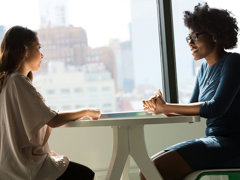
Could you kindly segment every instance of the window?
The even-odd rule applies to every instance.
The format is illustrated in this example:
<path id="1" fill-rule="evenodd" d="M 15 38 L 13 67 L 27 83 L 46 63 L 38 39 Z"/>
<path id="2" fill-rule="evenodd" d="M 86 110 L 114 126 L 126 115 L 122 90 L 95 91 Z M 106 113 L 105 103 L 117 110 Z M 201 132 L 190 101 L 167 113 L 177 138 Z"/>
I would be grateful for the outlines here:
<path id="1" fill-rule="evenodd" d="M 109 0 L 94 0 L 86 1 L 64 0 L 60 1 L 56 0 L 24 0 L 20 1 L 14 0 L 3 1 L 0 10 L 0 39 L 8 28 L 14 25 L 21 25 L 37 31 L 38 35 L 41 44 L 44 57 L 40 72 L 35 73 L 34 82 L 36 86 L 39 82 L 40 90 L 49 106 L 56 107 L 55 104 L 62 104 L 59 106 L 69 108 L 69 104 L 74 103 L 78 99 L 85 99 L 82 105 L 88 107 L 93 98 L 88 98 L 91 91 L 93 96 L 95 92 L 97 97 L 105 96 L 108 91 L 107 99 L 101 98 L 97 100 L 100 108 L 105 104 L 112 104 L 111 108 L 111 112 L 133 111 L 142 111 L 142 106 L 141 101 L 150 97 L 158 88 L 162 88 L 162 77 L 161 73 L 159 39 L 157 9 L 157 5 L 155 0 L 119 0 L 115 1 Z M 49 87 L 49 79 L 51 79 L 51 85 L 57 93 L 50 91 L 46 91 Z M 69 98 L 59 101 L 60 95 L 67 95 Z M 17 16 L 12 16 L 12 14 L 17 14 Z M 83 93 L 80 89 L 84 89 Z"/>
<path id="2" fill-rule="evenodd" d="M 61 94 L 69 94 L 70 92 L 70 90 L 68 89 L 61 89 Z"/>
<path id="3" fill-rule="evenodd" d="M 111 88 L 106 86 L 107 87 L 103 87 L 102 90 L 104 92 L 112 91 L 111 90 Z"/>
<path id="4" fill-rule="evenodd" d="M 88 87 L 88 89 L 87 89 L 89 93 L 93 93 L 97 92 L 97 88 L 95 87 Z"/>
<path id="5" fill-rule="evenodd" d="M 69 105 L 65 105 L 61 107 L 61 109 L 62 111 L 71 110 L 72 108 L 73 107 Z"/>
<path id="6" fill-rule="evenodd" d="M 84 108 L 84 106 L 82 105 L 75 105 L 75 108 L 78 109 Z"/>
<path id="7" fill-rule="evenodd" d="M 55 92 L 53 89 L 47 89 L 46 92 L 48 95 L 52 95 L 56 93 Z"/>
<path id="8" fill-rule="evenodd" d="M 81 88 L 78 88 L 74 89 L 75 94 L 76 93 L 80 93 L 83 92 L 83 89 Z"/>
<path id="9" fill-rule="evenodd" d="M 102 108 L 103 106 L 103 108 L 110 107 L 113 105 L 109 103 L 104 103 L 106 104 L 103 104 Z"/>

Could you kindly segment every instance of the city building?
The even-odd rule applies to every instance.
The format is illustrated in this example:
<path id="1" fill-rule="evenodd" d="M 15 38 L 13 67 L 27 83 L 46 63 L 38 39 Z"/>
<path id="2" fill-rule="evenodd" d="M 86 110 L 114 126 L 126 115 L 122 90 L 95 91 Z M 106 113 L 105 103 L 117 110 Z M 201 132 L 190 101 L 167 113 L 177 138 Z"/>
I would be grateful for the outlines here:
<path id="1" fill-rule="evenodd" d="M 54 26 L 61 27 L 67 26 L 69 25 L 68 20 L 68 0 L 50 0 L 52 1 L 46 0 L 39 0 L 39 4 L 40 20 L 40 26 L 41 28 L 52 27 L 56 27 Z"/>
<path id="2" fill-rule="evenodd" d="M 112 39 L 110 42 L 110 45 L 109 45 L 113 51 L 115 56 L 116 67 L 117 71 L 117 79 L 118 87 L 119 91 L 123 91 L 127 93 L 132 92 L 134 88 L 134 68 L 132 50 L 132 46 L 131 41 L 119 42 L 120 41 L 116 39 Z"/>
<path id="3" fill-rule="evenodd" d="M 53 61 L 61 61 L 67 63 L 65 64 L 74 65 L 81 65 L 85 63 L 86 63 L 86 59 L 88 50 L 88 44 L 86 31 L 82 28 L 80 27 L 76 27 L 71 26 L 67 27 L 54 27 L 42 28 L 37 31 L 38 35 L 42 48 L 42 52 L 44 56 L 44 60 L 48 61 L 43 65 L 43 72 L 46 72 L 47 64 L 48 62 Z"/>
<path id="4" fill-rule="evenodd" d="M 34 85 L 35 84 L 42 95 L 46 100 L 46 102 L 53 110 L 58 111 L 62 111 L 85 108 L 100 108 L 102 112 L 112 112 L 116 111 L 115 84 L 114 80 L 111 76 L 110 72 L 106 71 L 103 63 L 93 63 L 84 65 L 79 69 L 72 70 L 76 67 L 66 67 L 63 62 L 57 61 L 52 61 L 48 63 L 48 70 L 47 74 L 39 74 L 34 81 Z"/>
<path id="5" fill-rule="evenodd" d="M 118 75 L 116 69 L 115 57 L 114 53 L 112 49 L 108 47 L 100 47 L 96 48 L 88 48 L 87 61 L 88 65 L 90 63 L 103 63 L 107 71 L 111 73 L 111 77 L 114 79 L 115 83 L 115 87 L 117 88 L 117 77 Z"/>
<path id="6" fill-rule="evenodd" d="M 120 46 L 121 48 L 122 65 L 123 73 L 123 86 L 124 92 L 129 93 L 131 93 L 133 90 L 135 86 L 134 83 L 134 66 L 133 62 L 132 47 L 132 42 L 130 41 L 124 41 L 126 42 L 121 42 Z"/>
<path id="7" fill-rule="evenodd" d="M 162 86 L 162 80 L 160 58 L 159 38 L 158 23 L 157 14 L 156 1 L 148 0 L 130 0 L 131 14 L 131 29 L 130 27 L 131 35 L 132 53 L 133 57 L 135 84 L 136 88 L 143 85 L 152 84 L 154 87 L 154 89 L 161 88 Z"/>

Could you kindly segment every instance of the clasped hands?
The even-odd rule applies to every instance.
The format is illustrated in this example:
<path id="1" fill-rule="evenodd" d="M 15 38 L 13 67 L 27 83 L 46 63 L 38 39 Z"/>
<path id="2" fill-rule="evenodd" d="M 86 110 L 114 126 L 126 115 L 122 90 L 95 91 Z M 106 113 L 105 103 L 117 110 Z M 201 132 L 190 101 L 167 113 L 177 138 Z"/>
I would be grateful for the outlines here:
<path id="1" fill-rule="evenodd" d="M 166 104 L 166 103 L 163 98 L 160 89 L 159 89 L 155 95 L 155 96 L 152 97 L 148 100 L 143 100 L 142 103 L 143 101 L 143 106 L 144 110 L 148 112 L 153 114 L 154 115 L 164 113 L 164 108 Z"/>

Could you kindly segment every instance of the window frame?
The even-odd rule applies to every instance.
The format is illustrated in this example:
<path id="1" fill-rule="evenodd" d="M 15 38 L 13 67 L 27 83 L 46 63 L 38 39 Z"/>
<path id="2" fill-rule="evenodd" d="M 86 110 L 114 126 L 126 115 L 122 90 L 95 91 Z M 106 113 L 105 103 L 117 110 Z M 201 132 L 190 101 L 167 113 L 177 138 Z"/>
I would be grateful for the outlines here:
<path id="1" fill-rule="evenodd" d="M 179 102 L 178 95 L 177 78 L 176 63 L 175 53 L 174 40 L 173 25 L 172 8 L 172 0 L 155 0 L 157 1 L 157 5 L 159 32 L 159 40 L 161 68 L 162 72 L 163 84 L 163 93 L 166 101 L 170 103 L 177 103 Z"/>

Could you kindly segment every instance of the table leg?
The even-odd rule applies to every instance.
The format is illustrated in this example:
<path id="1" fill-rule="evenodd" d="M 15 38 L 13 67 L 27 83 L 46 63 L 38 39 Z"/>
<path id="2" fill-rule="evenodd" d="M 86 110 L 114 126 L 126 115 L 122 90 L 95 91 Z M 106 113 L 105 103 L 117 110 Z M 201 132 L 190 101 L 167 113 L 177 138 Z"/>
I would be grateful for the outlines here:
<path id="1" fill-rule="evenodd" d="M 147 180 L 163 180 L 163 178 L 162 177 L 153 163 L 150 159 L 147 152 L 145 142 L 144 132 L 143 125 L 139 125 L 137 126 L 133 126 L 129 127 L 129 143 L 130 153 L 133 158 L 143 174 Z"/>
<path id="2" fill-rule="evenodd" d="M 113 152 L 111 161 L 106 180 L 120 180 L 121 175 L 128 156 L 129 154 L 129 150 L 128 131 L 128 127 L 115 127 L 114 125 L 113 130 Z"/>

